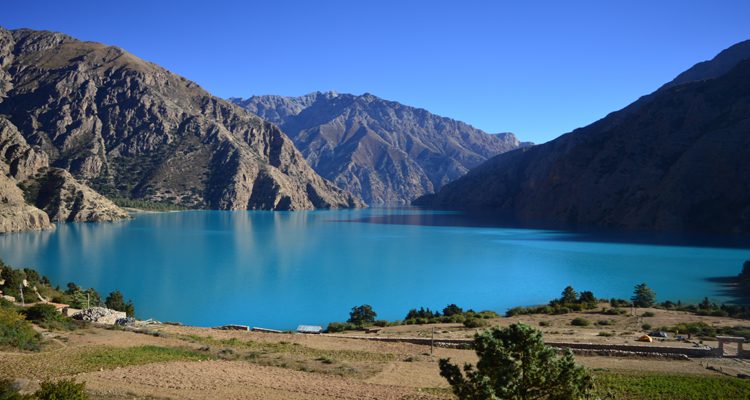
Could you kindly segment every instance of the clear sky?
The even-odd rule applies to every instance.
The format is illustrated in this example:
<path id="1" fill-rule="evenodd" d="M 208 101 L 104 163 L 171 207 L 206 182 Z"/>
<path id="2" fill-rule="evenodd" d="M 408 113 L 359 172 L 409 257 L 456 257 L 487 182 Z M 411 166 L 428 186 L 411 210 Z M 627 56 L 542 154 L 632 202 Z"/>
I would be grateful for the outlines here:
<path id="1" fill-rule="evenodd" d="M 321 89 L 360 94 L 366 92 L 464 121 L 489 132 L 513 131 L 523 140 L 542 142 L 589 123 L 655 89 L 695 63 L 709 58 L 730 45 L 750 38 L 750 1 L 635 0 L 621 1 L 453 1 L 361 0 L 331 1 L 195 1 L 3 0 L 0 26 L 7 28 L 25 27 L 61 31 L 81 39 L 120 46 L 138 56 L 161 65 L 196 82 L 219 97 L 246 97 L 257 94 L 300 95 Z"/>

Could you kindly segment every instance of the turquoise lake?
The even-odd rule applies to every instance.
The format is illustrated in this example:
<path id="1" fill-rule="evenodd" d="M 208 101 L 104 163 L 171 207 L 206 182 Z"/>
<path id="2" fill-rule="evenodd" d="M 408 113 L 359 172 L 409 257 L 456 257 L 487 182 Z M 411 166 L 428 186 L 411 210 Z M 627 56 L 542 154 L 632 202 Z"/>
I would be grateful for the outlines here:
<path id="1" fill-rule="evenodd" d="M 380 319 L 402 319 L 409 309 L 422 306 L 440 310 L 449 303 L 477 310 L 491 309 L 502 313 L 511 306 L 540 304 L 559 296 L 565 285 L 594 292 L 597 297 L 629 298 L 634 285 L 646 281 L 657 293 L 659 300 L 699 301 L 706 295 L 716 301 L 728 301 L 722 286 L 707 278 L 738 275 L 743 261 L 750 258 L 749 249 L 715 240 L 708 242 L 661 237 L 598 235 L 540 230 L 501 228 L 459 215 L 404 209 L 372 209 L 348 211 L 268 212 L 197 211 L 141 214 L 129 222 L 61 224 L 53 231 L 0 235 L 0 257 L 11 266 L 33 266 L 61 286 L 71 281 L 96 289 L 103 295 L 117 288 L 134 301 L 138 317 L 208 326 L 233 323 L 281 329 L 346 320 L 352 306 L 371 303 Z"/>

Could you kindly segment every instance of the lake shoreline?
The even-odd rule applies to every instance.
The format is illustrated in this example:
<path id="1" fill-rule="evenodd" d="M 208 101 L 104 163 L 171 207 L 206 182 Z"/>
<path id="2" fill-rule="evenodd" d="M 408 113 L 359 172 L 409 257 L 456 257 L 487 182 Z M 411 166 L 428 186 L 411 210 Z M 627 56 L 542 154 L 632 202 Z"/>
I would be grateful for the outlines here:
<path id="1" fill-rule="evenodd" d="M 321 210 L 308 212 L 222 211 L 139 212 L 134 219 L 114 224 L 58 224 L 55 231 L 0 236 L 0 257 L 11 265 L 32 266 L 55 282 L 73 282 L 107 292 L 119 289 L 140 306 L 140 315 L 205 327 L 237 323 L 273 328 L 292 329 L 301 323 L 319 325 L 346 319 L 349 308 L 364 303 L 372 305 L 382 319 L 395 320 L 402 318 L 409 307 L 443 308 L 448 302 L 501 312 L 520 304 L 544 304 L 568 284 L 583 290 L 595 290 L 600 297 L 617 297 L 645 280 L 662 298 L 697 303 L 706 295 L 716 302 L 730 301 L 718 284 L 704 280 L 712 276 L 737 274 L 739 264 L 750 256 L 745 249 L 597 242 L 570 232 L 478 227 L 380 224 L 358 221 L 373 216 L 416 216 L 426 221 L 436 217 L 432 212 L 409 209 L 366 209 L 362 210 Z"/>

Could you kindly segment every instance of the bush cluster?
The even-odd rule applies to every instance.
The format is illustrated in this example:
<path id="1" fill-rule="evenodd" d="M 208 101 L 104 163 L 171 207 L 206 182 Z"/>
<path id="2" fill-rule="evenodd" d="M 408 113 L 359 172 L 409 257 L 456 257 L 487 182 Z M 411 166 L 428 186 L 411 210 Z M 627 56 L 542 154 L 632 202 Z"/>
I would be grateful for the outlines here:
<path id="1" fill-rule="evenodd" d="M 489 322 L 487 320 L 479 318 L 474 317 L 472 318 L 467 318 L 463 323 L 464 326 L 468 328 L 477 328 L 489 326 Z"/>
<path id="2" fill-rule="evenodd" d="M 28 395 L 20 394 L 14 382 L 8 379 L 0 379 L 0 399 L 7 400 L 87 400 L 89 398 L 85 391 L 85 383 L 79 383 L 72 379 L 63 379 L 55 382 L 51 381 L 43 381 L 39 390 L 32 394 Z"/>
<path id="3" fill-rule="evenodd" d="M 5 281 L 0 287 L 4 295 L 9 295 L 14 297 L 20 301 L 21 297 L 20 288 L 22 286 L 30 288 L 37 287 L 42 294 L 44 294 L 45 289 L 49 287 L 49 279 L 45 276 L 40 275 L 37 271 L 29 268 L 18 269 L 10 267 L 0 260 L 0 281 Z M 34 301 L 31 290 L 24 289 L 24 293 L 30 302 Z M 25 279 L 27 285 L 23 285 Z"/>
<path id="4" fill-rule="evenodd" d="M 627 313 L 627 310 L 617 307 L 611 307 L 613 308 L 603 309 L 601 313 L 605 315 L 623 315 Z"/>
<path id="5" fill-rule="evenodd" d="M 386 327 L 384 326 L 423 324 L 446 323 L 461 323 L 470 328 L 489 326 L 488 319 L 500 317 L 495 311 L 485 311 L 477 312 L 473 310 L 466 310 L 466 311 L 454 304 L 450 304 L 441 311 L 433 311 L 428 308 L 422 307 L 409 310 L 404 320 L 390 322 L 385 320 L 375 320 L 377 313 L 368 305 L 364 305 L 352 308 L 348 322 L 330 322 L 327 328 L 327 332 L 332 333 L 342 332 L 348 330 L 361 330 L 371 326 Z"/>
<path id="6" fill-rule="evenodd" d="M 623 299 L 611 298 L 609 301 L 611 307 L 615 308 L 619 308 L 622 307 L 627 308 L 632 307 L 632 303 L 630 301 Z"/>
<path id="7" fill-rule="evenodd" d="M 462 323 L 468 327 L 476 327 L 482 324 L 473 321 L 500 317 L 493 311 L 485 311 L 477 312 L 473 310 L 469 310 L 465 311 L 454 304 L 450 304 L 444 308 L 442 314 L 436 311 L 434 312 L 427 308 L 413 309 L 408 312 L 402 323 L 407 325 L 416 324 L 453 323 Z"/>
<path id="8" fill-rule="evenodd" d="M 11 347 L 23 350 L 36 351 L 40 349 L 41 343 L 41 336 L 35 331 L 30 323 L 20 314 L 12 308 L 8 307 L 0 307 L 0 347 Z"/>
<path id="9" fill-rule="evenodd" d="M 578 294 L 573 287 L 569 286 L 563 290 L 560 298 L 551 300 L 547 305 L 534 306 L 528 307 L 515 307 L 510 309 L 506 312 L 506 316 L 510 317 L 518 315 L 545 314 L 550 315 L 558 315 L 581 311 L 596 308 L 598 301 L 591 291 L 584 291 Z"/>
<path id="10" fill-rule="evenodd" d="M 719 305 L 710 301 L 707 297 L 700 304 L 684 304 L 678 300 L 677 302 L 667 301 L 663 302 L 655 306 L 656 308 L 668 310 L 688 312 L 703 316 L 728 317 L 742 319 L 750 319 L 750 306 L 735 304 L 723 304 Z"/>
<path id="11" fill-rule="evenodd" d="M 38 303 L 22 311 L 27 320 L 31 321 L 37 325 L 46 329 L 55 330 L 74 330 L 83 325 L 83 321 L 76 321 L 71 318 L 63 316 L 52 304 Z"/>
<path id="12" fill-rule="evenodd" d="M 590 325 L 590 321 L 586 319 L 581 317 L 578 317 L 571 320 L 571 325 L 576 326 L 583 327 L 588 326 Z"/>
<path id="13" fill-rule="evenodd" d="M 4 294 L 15 297 L 18 302 L 22 299 L 27 303 L 33 303 L 39 301 L 34 292 L 38 291 L 40 295 L 56 303 L 68 304 L 73 308 L 83 309 L 85 308 L 104 305 L 111 309 L 125 312 L 131 317 L 135 315 L 135 309 L 131 300 L 126 301 L 121 293 L 117 290 L 109 294 L 103 303 L 98 292 L 92 288 L 85 289 L 72 282 L 67 284 L 66 290 L 62 291 L 59 287 L 53 288 L 48 278 L 40 274 L 35 270 L 28 268 L 19 269 L 10 267 L 0 260 L 0 281 L 4 281 L 0 288 Z M 21 287 L 23 287 L 23 298 L 21 294 Z"/>
<path id="14" fill-rule="evenodd" d="M 730 327 L 726 326 L 722 327 L 718 327 L 707 324 L 704 322 L 688 322 L 686 323 L 679 323 L 673 326 L 659 328 L 660 331 L 665 331 L 672 332 L 676 334 L 682 334 L 694 336 L 712 338 L 718 335 L 739 336 L 750 340 L 750 328 L 743 326 L 738 326 Z"/>

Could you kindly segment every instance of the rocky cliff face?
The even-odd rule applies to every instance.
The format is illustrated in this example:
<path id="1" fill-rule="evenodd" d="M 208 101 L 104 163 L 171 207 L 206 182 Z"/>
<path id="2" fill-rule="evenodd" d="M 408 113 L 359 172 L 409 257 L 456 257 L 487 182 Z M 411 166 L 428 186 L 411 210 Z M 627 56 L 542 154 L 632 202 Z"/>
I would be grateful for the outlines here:
<path id="1" fill-rule="evenodd" d="M 47 168 L 49 164 L 48 156 L 43 152 L 28 145 L 24 138 L 13 124 L 5 118 L 0 115 L 0 160 L 5 173 L 17 181 L 21 182 L 33 177 L 42 169 Z"/>
<path id="2" fill-rule="evenodd" d="M 0 173 L 0 233 L 33 230 L 51 229 L 55 226 L 50 223 L 49 216 L 43 211 L 25 203 L 23 193 L 17 186 L 17 181 L 7 176 L 3 173 Z"/>
<path id="3" fill-rule="evenodd" d="M 0 233 L 30 230 L 49 229 L 55 227 L 50 222 L 49 216 L 41 210 L 26 203 L 23 191 L 18 187 L 19 180 L 25 180 L 32 176 L 47 165 L 47 160 L 43 153 L 37 152 L 28 145 L 12 124 L 0 116 Z"/>
<path id="4" fill-rule="evenodd" d="M 76 181 L 67 170 L 56 168 L 52 168 L 43 176 L 39 179 L 35 205 L 47 213 L 53 221 L 80 222 L 96 221 L 101 222 L 110 222 L 130 218 L 129 214 L 115 205 L 110 200 L 99 194 L 87 186 Z"/>
<path id="5" fill-rule="evenodd" d="M 594 123 L 547 143 L 497 156 L 445 187 L 436 194 L 420 198 L 415 204 L 436 208 L 493 210 L 515 222 L 568 228 L 589 226 L 680 231 L 700 231 L 734 233 L 750 233 L 750 81 L 750 42 L 743 42 L 721 53 L 713 60 L 697 65 L 657 91 Z"/>
<path id="6" fill-rule="evenodd" d="M 63 34 L 39 31 L 0 29 L 0 115 L 5 115 L 31 145 L 40 149 L 48 156 L 50 166 L 69 171 L 72 178 L 106 195 L 175 203 L 194 208 L 288 210 L 361 206 L 361 202 L 316 174 L 286 136 L 275 126 L 230 103 L 210 95 L 194 83 L 118 48 L 90 42 L 81 42 Z M 83 217 L 70 217 L 70 211 L 80 209 L 84 214 L 107 218 L 119 214 L 111 209 L 95 212 L 86 205 L 101 199 L 58 171 L 49 176 L 46 187 L 72 199 L 64 205 L 42 206 L 58 218 L 78 220 Z"/>
<path id="7" fill-rule="evenodd" d="M 230 100 L 259 116 L 280 126 L 291 138 L 313 168 L 320 174 L 372 204 L 406 204 L 422 194 L 432 192 L 492 156 L 523 146 L 512 133 L 491 135 L 461 122 L 435 115 L 423 110 L 384 100 L 369 94 L 358 95 L 319 92 L 300 97 L 256 96 L 246 99 L 234 98 Z"/>
<path id="8" fill-rule="evenodd" d="M 129 214 L 116 206 L 109 200 L 98 194 L 85 185 L 76 181 L 67 171 L 55 168 L 50 169 L 47 155 L 39 149 L 28 145 L 23 137 L 13 124 L 3 117 L 0 117 L 0 174 L 3 178 L 0 187 L 3 208 L 0 212 L 0 233 L 16 231 L 46 229 L 54 227 L 49 221 L 112 221 L 129 218 Z M 26 188 L 26 194 L 19 188 Z"/>

